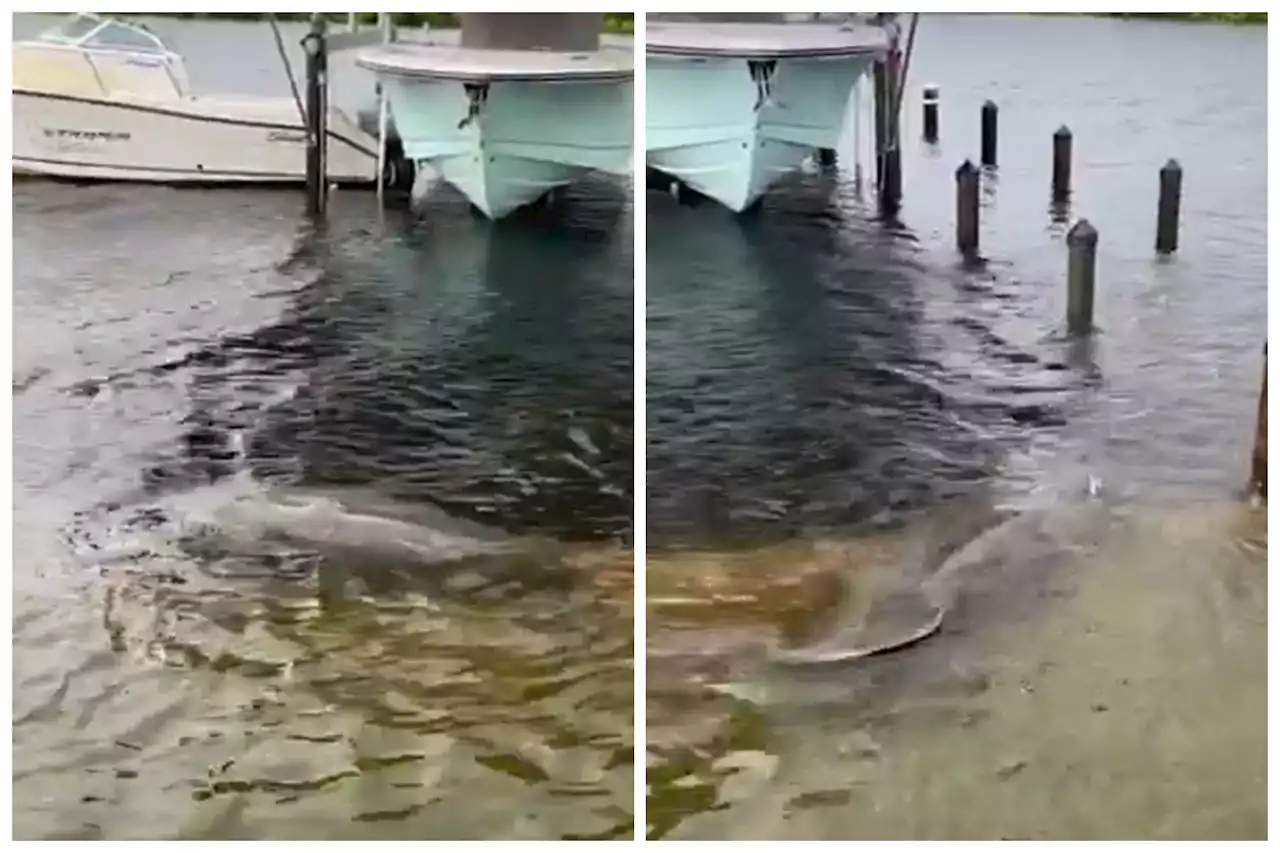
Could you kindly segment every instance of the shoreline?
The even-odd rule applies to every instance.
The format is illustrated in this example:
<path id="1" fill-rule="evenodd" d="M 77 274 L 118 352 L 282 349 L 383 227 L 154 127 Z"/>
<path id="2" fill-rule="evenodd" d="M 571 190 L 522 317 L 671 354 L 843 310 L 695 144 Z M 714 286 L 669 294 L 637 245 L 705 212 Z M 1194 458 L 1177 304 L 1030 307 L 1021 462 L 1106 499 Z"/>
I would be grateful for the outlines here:
<path id="1" fill-rule="evenodd" d="M 105 15 L 124 18 L 133 17 L 145 17 L 179 19 L 221 19 L 239 21 L 267 21 L 267 13 L 214 12 L 162 12 L 158 13 L 101 13 Z M 456 29 L 459 24 L 456 13 L 393 13 L 395 25 L 405 27 L 418 27 L 428 24 L 431 28 Z M 612 33 L 632 33 L 634 29 L 634 13 L 603 13 L 605 17 L 605 31 Z M 295 13 L 281 12 L 274 14 L 279 21 L 309 21 L 312 13 Z M 376 23 L 377 13 L 357 13 L 361 25 L 372 25 Z M 348 13 L 323 13 L 330 22 L 345 24 Z"/>
<path id="2" fill-rule="evenodd" d="M 1035 16 L 1062 16 L 1108 18 L 1123 20 L 1154 21 L 1162 21 L 1188 23 L 1211 23 L 1241 25 L 1267 25 L 1267 12 L 1190 12 L 1186 13 L 1172 12 L 1097 12 L 1095 13 L 1028 13 Z"/>

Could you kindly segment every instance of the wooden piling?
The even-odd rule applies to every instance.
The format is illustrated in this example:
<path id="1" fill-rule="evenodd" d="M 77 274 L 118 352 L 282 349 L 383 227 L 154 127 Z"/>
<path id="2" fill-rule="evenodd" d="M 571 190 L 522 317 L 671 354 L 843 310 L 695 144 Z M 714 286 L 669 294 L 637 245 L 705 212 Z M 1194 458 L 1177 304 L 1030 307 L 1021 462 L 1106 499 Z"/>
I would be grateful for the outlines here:
<path id="1" fill-rule="evenodd" d="M 1052 196 L 1053 204 L 1063 204 L 1068 200 L 1070 193 L 1073 137 L 1069 128 L 1063 125 L 1053 134 Z"/>
<path id="2" fill-rule="evenodd" d="M 323 15 L 317 13 L 312 16 L 310 32 L 302 39 L 306 57 L 306 190 L 308 215 L 319 217 L 324 216 L 327 200 L 326 160 L 327 148 L 327 61 L 326 24 Z"/>
<path id="3" fill-rule="evenodd" d="M 1251 486 L 1254 492 L 1265 500 L 1267 496 L 1267 380 L 1266 353 L 1266 348 L 1264 344 L 1264 369 L 1262 381 L 1262 386 L 1258 407 L 1252 458 L 1251 477 Z"/>
<path id="4" fill-rule="evenodd" d="M 1095 228 L 1085 219 L 1080 219 L 1067 234 L 1068 257 L 1067 288 L 1067 323 L 1069 333 L 1073 335 L 1087 335 L 1092 331 L 1095 298 L 1096 272 L 1096 251 L 1099 235 Z"/>
<path id="5" fill-rule="evenodd" d="M 932 84 L 928 84 L 923 87 L 922 93 L 923 109 L 923 140 L 930 145 L 938 142 L 939 129 L 938 124 L 939 102 L 939 86 Z"/>
<path id="6" fill-rule="evenodd" d="M 1177 250 L 1180 212 L 1180 201 L 1182 182 L 1182 171 L 1178 162 L 1171 158 L 1159 172 L 1159 193 L 1157 221 L 1156 251 L 1161 254 L 1168 254 Z"/>
<path id="7" fill-rule="evenodd" d="M 899 120 L 900 52 L 896 33 L 894 34 L 886 58 L 873 64 L 873 74 L 875 94 L 877 184 L 879 203 L 882 214 L 894 215 L 900 208 L 902 189 Z M 877 13 L 876 20 L 881 27 L 890 25 L 896 13 Z"/>
<path id="8" fill-rule="evenodd" d="M 877 162 L 877 183 L 879 204 L 883 213 L 894 213 L 899 209 L 901 194 L 901 171 L 893 106 L 895 81 L 894 68 L 894 55 L 892 50 L 887 61 L 876 63 L 874 67 Z"/>
<path id="9" fill-rule="evenodd" d="M 873 64 L 872 74 L 873 83 L 875 178 L 877 190 L 883 186 L 883 174 L 884 168 L 883 157 L 887 147 L 887 131 L 890 99 L 886 87 L 887 74 L 884 62 L 878 61 Z"/>
<path id="10" fill-rule="evenodd" d="M 987 100 L 981 107 L 981 165 L 988 168 L 997 166 L 997 147 L 998 107 L 993 101 Z"/>
<path id="11" fill-rule="evenodd" d="M 901 152 L 899 148 L 895 146 L 886 152 L 884 160 L 884 184 L 882 188 L 880 205 L 882 213 L 890 215 L 896 214 L 900 210 L 902 189 Z"/>
<path id="12" fill-rule="evenodd" d="M 968 159 L 956 170 L 956 243 L 958 251 L 967 258 L 976 257 L 979 247 L 979 205 L 980 173 L 978 168 Z"/>

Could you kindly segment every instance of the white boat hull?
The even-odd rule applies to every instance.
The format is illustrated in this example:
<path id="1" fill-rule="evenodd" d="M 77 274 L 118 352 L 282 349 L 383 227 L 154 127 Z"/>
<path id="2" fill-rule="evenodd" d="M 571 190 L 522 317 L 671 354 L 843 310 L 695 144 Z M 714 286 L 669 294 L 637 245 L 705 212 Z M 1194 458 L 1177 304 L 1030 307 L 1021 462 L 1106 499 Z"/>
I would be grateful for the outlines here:
<path id="1" fill-rule="evenodd" d="M 870 65 L 870 57 L 777 60 L 771 98 L 762 102 L 745 58 L 696 58 L 648 57 L 646 150 L 647 165 L 673 177 L 738 213 L 750 208 L 776 183 L 800 167 L 817 148 L 834 148 L 838 143 L 852 86 Z"/>
<path id="2" fill-rule="evenodd" d="M 13 95 L 13 173 L 19 175 L 75 179 L 175 183 L 292 183 L 305 181 L 305 131 L 291 99 L 195 98 L 169 101 L 105 100 L 51 93 L 14 90 Z M 370 184 L 377 179 L 376 142 L 335 110 L 330 126 L 326 170 L 330 182 L 341 184 Z"/>
<path id="3" fill-rule="evenodd" d="M 842 132 L 847 104 L 854 84 L 890 46 L 886 32 L 881 27 L 857 27 L 845 22 L 759 23 L 696 21 L 652 23 L 646 35 L 646 165 L 673 178 L 739 213 L 755 205 L 773 185 L 800 167 L 816 149 L 834 149 Z"/>
<path id="4" fill-rule="evenodd" d="M 512 82 L 492 83 L 483 118 L 460 128 L 459 116 L 467 116 L 467 100 L 462 83 L 447 81 L 408 81 L 391 78 L 386 87 L 406 156 L 432 169 L 461 192 L 486 216 L 497 220 L 594 170 L 621 175 L 630 172 L 632 137 L 632 82 L 552 84 L 548 83 Z"/>
<path id="5" fill-rule="evenodd" d="M 376 74 L 383 84 L 405 157 L 415 162 L 421 174 L 430 171 L 458 190 L 485 216 L 498 220 L 593 171 L 630 176 L 633 156 L 633 46 L 630 39 L 615 40 L 594 51 L 574 52 L 458 47 L 456 35 L 440 35 L 435 42 L 413 45 L 386 45 L 360 53 L 356 64 Z"/>

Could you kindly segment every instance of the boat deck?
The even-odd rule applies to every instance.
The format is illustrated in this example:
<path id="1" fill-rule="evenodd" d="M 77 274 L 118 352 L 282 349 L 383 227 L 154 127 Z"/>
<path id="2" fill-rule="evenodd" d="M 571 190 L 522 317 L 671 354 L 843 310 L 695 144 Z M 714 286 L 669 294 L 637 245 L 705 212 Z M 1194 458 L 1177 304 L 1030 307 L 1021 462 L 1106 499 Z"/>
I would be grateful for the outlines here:
<path id="1" fill-rule="evenodd" d="M 510 81 L 543 82 L 574 82 L 628 80 L 634 76 L 634 57 L 630 47 L 603 45 L 600 50 L 587 52 L 567 52 L 463 48 L 454 43 L 432 41 L 382 45 L 361 51 L 357 58 L 357 65 L 373 72 L 401 77 L 469 82 Z"/>
<path id="2" fill-rule="evenodd" d="M 847 56 L 884 53 L 889 45 L 888 34 L 880 27 L 847 23 L 763 23 L 659 22 L 652 22 L 647 25 L 646 50 L 648 55 L 756 58 L 805 58 Z"/>

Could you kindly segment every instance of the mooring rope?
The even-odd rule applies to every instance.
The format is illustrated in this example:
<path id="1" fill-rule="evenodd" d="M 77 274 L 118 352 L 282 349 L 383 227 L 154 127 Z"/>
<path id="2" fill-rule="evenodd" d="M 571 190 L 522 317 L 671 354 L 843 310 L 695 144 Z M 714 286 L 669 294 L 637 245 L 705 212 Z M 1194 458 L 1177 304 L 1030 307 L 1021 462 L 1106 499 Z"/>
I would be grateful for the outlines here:
<path id="1" fill-rule="evenodd" d="M 296 82 L 279 27 L 274 13 L 268 12 L 267 16 L 272 29 L 279 56 L 282 60 L 303 128 L 307 127 L 307 117 L 298 86 Z"/>
<path id="2" fill-rule="evenodd" d="M 913 13 L 901 72 L 898 76 L 892 125 L 896 131 L 899 127 L 899 120 L 903 98 L 905 91 L 907 78 L 911 60 L 919 18 L 919 13 Z M 892 144 L 896 146 L 898 140 L 895 139 Z"/>

